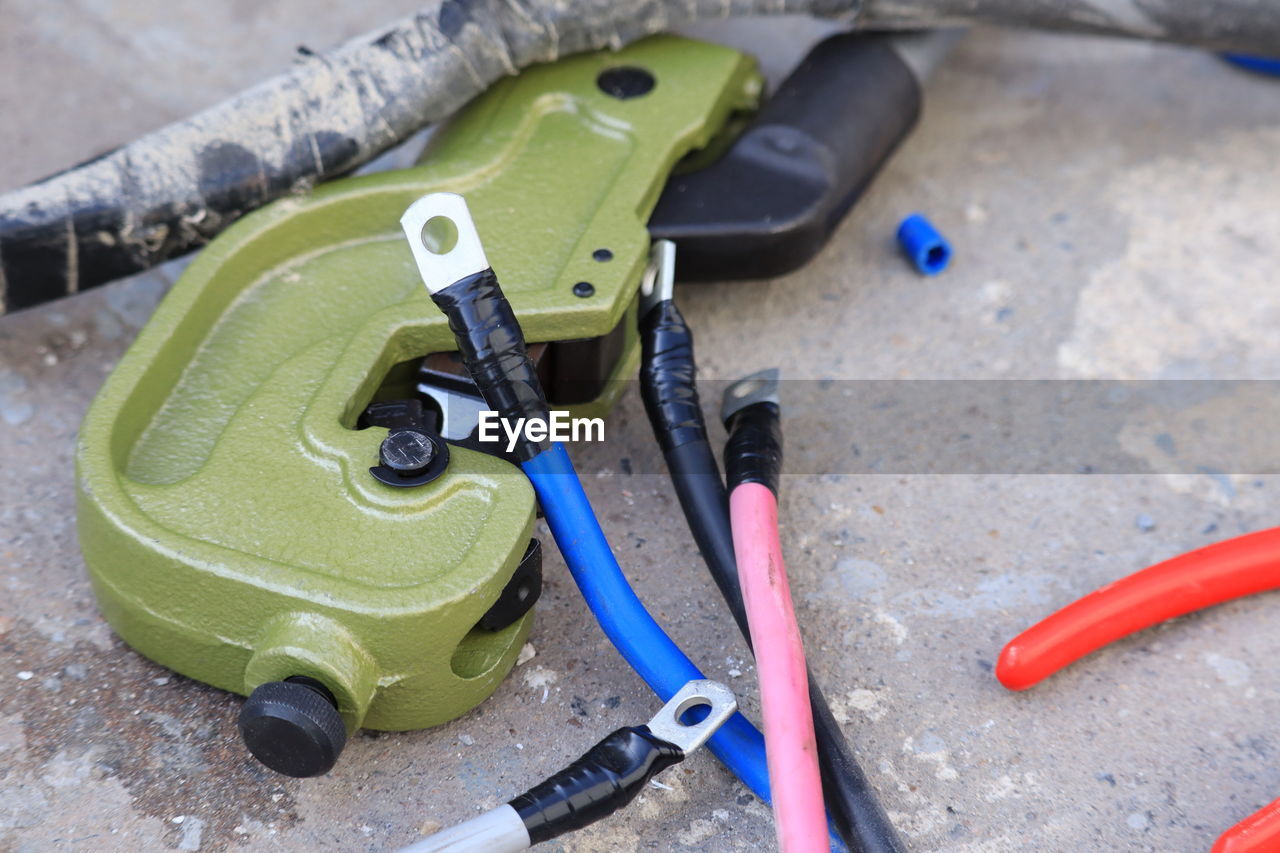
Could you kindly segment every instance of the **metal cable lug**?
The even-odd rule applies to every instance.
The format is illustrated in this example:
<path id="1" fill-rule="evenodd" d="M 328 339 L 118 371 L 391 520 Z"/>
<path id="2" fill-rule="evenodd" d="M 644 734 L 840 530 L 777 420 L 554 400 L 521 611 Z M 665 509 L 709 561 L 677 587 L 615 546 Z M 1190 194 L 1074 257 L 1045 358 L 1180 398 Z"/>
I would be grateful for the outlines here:
<path id="1" fill-rule="evenodd" d="M 680 688 L 646 726 L 621 728 L 611 733 L 575 762 L 504 805 L 405 847 L 399 853 L 513 853 L 594 823 L 630 803 L 657 773 L 684 760 L 737 712 L 736 698 L 729 688 L 715 680 L 693 679 Z M 708 711 L 699 721 L 681 721 L 690 711 L 703 706 Z"/>
<path id="2" fill-rule="evenodd" d="M 469 276 L 478 274 L 490 268 L 478 233 L 463 196 L 455 193 L 439 192 L 423 196 L 408 207 L 400 220 L 421 277 L 428 291 L 433 294 Z"/>
<path id="3" fill-rule="evenodd" d="M 676 244 L 671 240 L 661 239 L 653 242 L 649 261 L 644 272 L 641 283 L 639 313 L 642 318 L 655 306 L 673 298 Z"/>
<path id="4" fill-rule="evenodd" d="M 708 679 L 689 681 L 646 725 L 653 735 L 679 747 L 686 757 L 705 743 L 717 729 L 737 711 L 738 705 L 734 693 L 724 684 Z M 699 721 L 687 723 L 681 720 L 687 713 L 697 707 L 708 707 L 707 715 Z"/>
<path id="5" fill-rule="evenodd" d="M 779 406 L 779 396 L 778 392 L 780 373 L 779 368 L 768 368 L 744 377 L 730 385 L 725 391 L 722 399 L 721 414 L 722 422 L 727 424 L 735 414 L 750 406 L 761 403 L 769 403 Z"/>

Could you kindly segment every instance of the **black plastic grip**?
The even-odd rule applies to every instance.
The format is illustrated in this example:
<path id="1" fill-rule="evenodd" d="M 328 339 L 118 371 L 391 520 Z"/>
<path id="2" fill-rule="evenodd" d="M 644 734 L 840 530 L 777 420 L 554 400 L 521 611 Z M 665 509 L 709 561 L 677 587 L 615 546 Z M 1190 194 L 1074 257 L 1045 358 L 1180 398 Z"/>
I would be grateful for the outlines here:
<path id="1" fill-rule="evenodd" d="M 657 773 L 683 760 L 684 754 L 680 747 L 654 736 L 646 726 L 619 728 L 598 743 L 571 765 L 508 803 L 518 813 L 528 832 L 531 843 L 536 844 L 584 827 L 614 812 L 629 803 Z"/>
<path id="2" fill-rule="evenodd" d="M 777 496 L 783 456 L 779 406 L 770 402 L 759 402 L 746 407 L 733 414 L 726 425 L 730 431 L 724 454 L 727 483 L 729 491 L 744 483 L 753 482 L 763 484 Z"/>
<path id="3" fill-rule="evenodd" d="M 443 312 L 456 339 L 463 362 L 485 403 L 503 419 L 513 425 L 520 419 L 549 421 L 549 409 L 534 366 L 529 358 L 521 329 L 492 269 L 487 269 L 456 282 L 431 295 L 432 299 Z M 515 449 L 517 458 L 525 462 L 547 448 L 548 442 L 536 443 L 521 438 Z"/>
<path id="4" fill-rule="evenodd" d="M 718 281 L 759 279 L 781 275 L 805 265 L 822 247 L 843 217 L 914 125 L 920 112 L 920 87 L 913 73 L 889 42 L 862 34 L 839 34 L 818 44 L 764 105 L 756 119 L 721 158 L 704 168 L 671 178 L 648 222 L 652 237 L 676 242 L 681 281 Z"/>
<path id="5" fill-rule="evenodd" d="M 696 386 L 696 367 L 694 357 L 692 333 L 675 303 L 667 299 L 652 307 L 640 321 L 642 354 L 641 367 L 641 395 L 654 432 L 664 452 L 696 440 L 706 440 L 706 431 Z"/>

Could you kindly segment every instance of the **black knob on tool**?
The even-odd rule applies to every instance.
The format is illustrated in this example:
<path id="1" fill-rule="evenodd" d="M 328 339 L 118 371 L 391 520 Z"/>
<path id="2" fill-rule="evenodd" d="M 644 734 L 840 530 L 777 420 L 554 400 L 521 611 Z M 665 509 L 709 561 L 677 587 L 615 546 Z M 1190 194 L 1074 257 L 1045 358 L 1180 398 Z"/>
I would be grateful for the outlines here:
<path id="1" fill-rule="evenodd" d="M 380 460 L 381 464 L 403 475 L 417 474 L 426 469 L 435 455 L 435 444 L 425 432 L 414 429 L 395 429 L 390 432 L 380 446 Z"/>
<path id="2" fill-rule="evenodd" d="M 308 678 L 296 677 L 283 681 L 265 683 L 256 688 L 243 705 L 238 721 L 239 730 L 248 749 L 259 761 L 274 771 L 293 777 L 310 777 L 325 773 L 333 767 L 345 744 L 346 728 L 330 694 L 320 683 Z"/>
<path id="3" fill-rule="evenodd" d="M 359 420 L 360 428 L 373 427 L 384 427 L 389 430 L 379 449 L 379 465 L 369 469 L 374 478 L 387 485 L 398 487 L 412 487 L 424 485 L 439 477 L 449 465 L 449 447 L 429 422 L 421 399 L 371 403 Z"/>

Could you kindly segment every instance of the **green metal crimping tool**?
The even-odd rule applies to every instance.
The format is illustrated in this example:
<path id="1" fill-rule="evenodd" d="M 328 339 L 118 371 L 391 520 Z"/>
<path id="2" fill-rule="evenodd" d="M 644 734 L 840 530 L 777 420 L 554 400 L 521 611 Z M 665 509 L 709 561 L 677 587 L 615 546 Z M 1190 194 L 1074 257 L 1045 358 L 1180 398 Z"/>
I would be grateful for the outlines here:
<path id="1" fill-rule="evenodd" d="M 712 223 L 704 264 L 739 262 L 764 243 L 757 274 L 777 272 L 809 257 L 866 180 L 821 160 L 813 147 L 842 133 L 827 116 L 810 128 L 780 107 L 772 121 L 743 129 L 762 89 L 753 60 L 734 50 L 674 37 L 656 37 L 622 50 L 574 57 L 506 79 L 436 132 L 419 166 L 336 181 L 246 216 L 208 246 L 187 270 L 110 377 L 83 422 L 77 455 L 79 536 L 101 610 L 115 630 L 138 652 L 193 679 L 248 696 L 239 726 L 252 752 L 272 768 L 301 777 L 327 771 L 354 729 L 409 730 L 442 724 L 482 702 L 509 672 L 530 628 L 541 577 L 533 490 L 517 466 L 475 442 L 478 397 L 454 356 L 453 335 L 423 289 L 400 230 L 399 216 L 417 197 L 440 190 L 464 194 L 531 347 L 553 407 L 592 417 L 608 411 L 639 364 L 635 311 L 661 198 L 669 230 L 696 250 L 699 227 Z M 731 220 L 739 205 L 721 189 L 762 175 L 788 204 L 787 215 L 756 218 L 756 233 Z M 877 153 L 878 165 L 915 118 L 913 109 Z M 826 63 L 806 72 L 826 86 L 845 86 Z M 718 187 L 717 207 L 698 200 L 699 175 Z M 878 116 L 862 115 L 860 127 L 890 137 Z"/>

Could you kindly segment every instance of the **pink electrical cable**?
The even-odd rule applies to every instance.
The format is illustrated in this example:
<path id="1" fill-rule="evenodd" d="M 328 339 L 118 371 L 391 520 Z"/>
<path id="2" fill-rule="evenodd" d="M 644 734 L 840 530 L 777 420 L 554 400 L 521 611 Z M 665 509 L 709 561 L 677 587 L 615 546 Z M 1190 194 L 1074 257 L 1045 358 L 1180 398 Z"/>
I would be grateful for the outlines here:
<path id="1" fill-rule="evenodd" d="M 778 842 L 783 853 L 806 853 L 830 850 L 802 640 L 794 612 L 779 538 L 776 495 L 766 486 L 753 481 L 736 486 L 729 497 L 733 541 L 739 576 L 759 676 L 767 761 Z"/>

